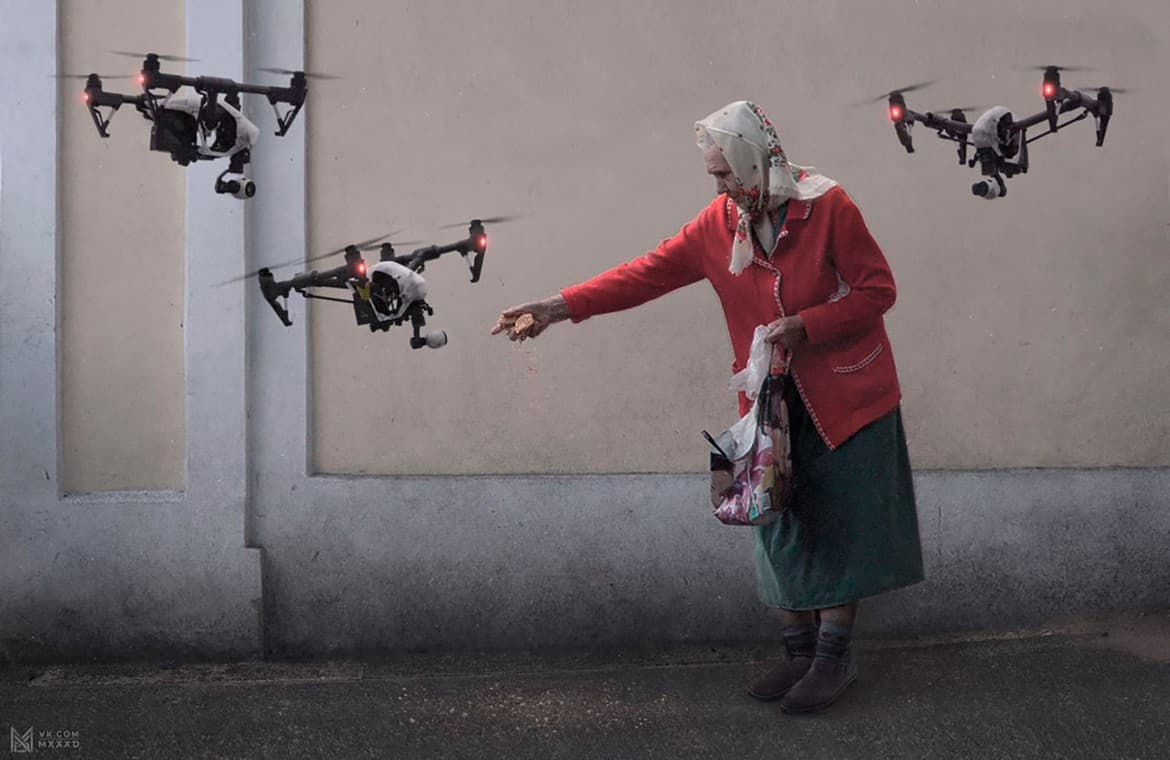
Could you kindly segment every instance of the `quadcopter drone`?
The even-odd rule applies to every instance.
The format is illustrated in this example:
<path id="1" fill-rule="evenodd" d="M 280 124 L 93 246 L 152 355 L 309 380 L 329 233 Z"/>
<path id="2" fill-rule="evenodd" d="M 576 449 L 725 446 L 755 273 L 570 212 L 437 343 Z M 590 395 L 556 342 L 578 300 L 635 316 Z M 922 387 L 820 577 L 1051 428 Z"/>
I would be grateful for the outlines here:
<path id="1" fill-rule="evenodd" d="M 330 270 L 301 272 L 286 280 L 277 281 L 268 266 L 256 272 L 262 294 L 285 326 L 291 326 L 286 304 L 291 290 L 306 297 L 352 304 L 357 324 L 368 326 L 371 332 L 386 331 L 409 320 L 414 332 L 409 343 L 414 350 L 422 347 L 439 348 L 447 344 L 446 332 L 436 331 L 421 335 L 427 317 L 435 313 L 426 300 L 427 284 L 422 275 L 426 264 L 449 252 L 459 252 L 468 266 L 472 284 L 480 279 L 487 242 L 484 222 L 503 221 L 509 217 L 496 217 L 487 220 L 474 219 L 468 224 L 468 238 L 446 245 L 431 245 L 415 249 L 410 254 L 395 255 L 393 243 L 382 242 L 388 235 L 348 246 L 308 260 L 313 261 L 341 253 L 345 253 L 345 264 Z M 307 288 L 338 288 L 350 291 L 351 299 L 334 298 L 307 292 Z M 368 269 L 360 251 L 380 249 L 380 260 Z"/>
<path id="2" fill-rule="evenodd" d="M 910 132 L 916 122 L 936 131 L 938 137 L 960 143 L 957 150 L 959 163 L 972 168 L 978 163 L 985 179 L 972 185 L 973 194 L 989 200 L 1004 196 L 1008 190 L 1004 179 L 1029 170 L 1028 144 L 1092 115 L 1096 122 L 1096 146 L 1102 147 L 1113 111 L 1113 93 L 1125 91 L 1117 88 L 1101 87 L 1093 90 L 1066 89 L 1061 85 L 1061 70 L 1077 70 L 1070 67 L 1043 66 L 1034 68 L 1044 71 L 1042 89 L 1046 110 L 1017 121 L 1010 110 L 1001 106 L 988 109 L 971 124 L 967 120 L 964 112 L 982 110 L 977 108 L 954 108 L 944 116 L 934 112 L 919 113 L 907 108 L 904 93 L 922 88 L 932 83 L 926 82 L 895 90 L 868 102 L 888 101 L 889 115 L 899 141 L 909 154 L 914 148 Z M 1028 138 L 1027 129 L 1046 122 L 1049 130 Z M 1080 115 L 1058 124 L 1059 116 L 1082 108 Z M 968 161 L 968 146 L 975 146 L 974 156 Z"/>
<path id="3" fill-rule="evenodd" d="M 100 74 L 92 73 L 87 76 L 83 98 L 100 136 L 107 139 L 110 120 L 121 105 L 130 104 L 152 124 L 149 149 L 166 153 L 182 167 L 199 160 L 229 159 L 229 166 L 216 179 L 214 191 L 241 199 L 253 197 L 256 192 L 256 183 L 247 176 L 246 168 L 250 160 L 250 152 L 259 134 L 258 127 L 241 112 L 240 93 L 265 95 L 277 116 L 277 136 L 285 135 L 305 102 L 307 91 L 305 72 L 274 69 L 259 70 L 291 76 L 288 87 L 253 85 L 215 77 L 192 77 L 162 73 L 159 60 L 182 61 L 193 59 L 147 53 L 136 79 L 144 91 L 137 96 L 104 91 Z M 280 102 L 290 106 L 282 116 L 277 106 Z M 182 86 L 190 87 L 194 92 L 178 92 Z M 105 116 L 98 110 L 107 106 L 110 110 Z M 119 52 L 120 55 L 139 55 Z"/>

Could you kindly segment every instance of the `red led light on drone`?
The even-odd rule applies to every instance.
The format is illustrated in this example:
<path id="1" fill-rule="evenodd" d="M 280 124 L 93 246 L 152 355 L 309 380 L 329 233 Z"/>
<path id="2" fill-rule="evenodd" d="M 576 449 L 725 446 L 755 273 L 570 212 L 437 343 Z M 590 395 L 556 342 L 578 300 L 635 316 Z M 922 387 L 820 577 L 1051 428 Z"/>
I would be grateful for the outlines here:
<path id="1" fill-rule="evenodd" d="M 897 121 L 901 119 L 902 115 L 902 109 L 898 106 L 891 106 L 889 110 L 890 115 L 891 119 Z"/>
<path id="2" fill-rule="evenodd" d="M 87 104 L 89 100 L 89 96 L 88 92 L 83 92 L 82 95 L 83 101 L 87 102 Z"/>
<path id="3" fill-rule="evenodd" d="M 364 262 L 360 261 L 355 265 L 356 272 L 361 275 L 365 275 L 366 271 L 366 266 Z"/>
<path id="4" fill-rule="evenodd" d="M 145 75 L 140 73 L 137 77 L 137 81 L 140 86 L 145 84 L 146 79 Z"/>
<path id="5" fill-rule="evenodd" d="M 1046 82 L 1043 87 L 1043 93 L 1045 98 L 1052 98 L 1056 93 L 1056 88 L 1054 84 L 1050 82 Z"/>
<path id="6" fill-rule="evenodd" d="M 486 235 L 481 235 L 478 239 L 478 244 L 480 248 L 486 247 Z"/>

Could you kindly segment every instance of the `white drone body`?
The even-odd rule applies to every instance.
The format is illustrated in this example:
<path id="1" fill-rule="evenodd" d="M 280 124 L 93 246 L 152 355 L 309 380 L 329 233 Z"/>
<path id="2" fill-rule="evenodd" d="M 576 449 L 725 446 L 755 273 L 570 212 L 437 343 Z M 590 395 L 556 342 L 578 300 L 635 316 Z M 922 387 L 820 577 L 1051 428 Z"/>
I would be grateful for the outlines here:
<path id="1" fill-rule="evenodd" d="M 399 319 L 404 316 L 412 304 L 426 298 L 428 290 L 426 281 L 420 274 L 405 266 L 393 261 L 380 261 L 372 267 L 371 276 L 375 273 L 382 273 L 391 277 L 397 284 L 400 296 L 399 306 L 394 313 L 384 313 L 375 306 L 374 310 L 378 317 L 384 321 L 389 321 Z"/>
<path id="2" fill-rule="evenodd" d="M 212 146 L 217 142 L 217 129 L 206 129 L 202 123 L 198 124 L 197 132 L 198 142 L 197 149 L 200 154 L 212 158 L 226 158 L 246 149 L 250 149 L 255 143 L 259 135 L 259 128 L 243 115 L 241 111 L 226 101 L 221 94 L 216 94 L 216 105 L 232 117 L 236 126 L 236 136 L 234 144 L 221 151 L 214 150 Z M 202 96 L 196 93 L 175 92 L 161 100 L 158 107 L 187 114 L 198 121 L 202 105 Z"/>
<path id="3" fill-rule="evenodd" d="M 1013 156 L 1019 148 L 1019 136 L 1023 133 L 1015 132 L 1015 139 L 1001 140 L 1000 124 L 1006 119 L 1009 124 L 1012 120 L 1012 113 L 1006 107 L 996 106 L 983 113 L 974 123 L 971 130 L 971 142 L 978 149 L 991 149 L 997 156 L 1006 157 Z"/>
<path id="4" fill-rule="evenodd" d="M 379 308 L 378 300 L 370 298 L 370 305 L 378 319 L 384 322 L 399 320 L 406 316 L 415 304 L 421 302 L 425 305 L 425 301 L 428 291 L 427 283 L 421 274 L 400 263 L 393 261 L 380 261 L 371 268 L 370 278 L 375 277 L 378 273 L 391 277 L 397 285 L 399 296 L 396 309 L 392 312 L 386 312 Z M 435 349 L 445 346 L 448 340 L 445 331 L 430 331 L 425 337 L 418 347 L 422 345 Z"/>

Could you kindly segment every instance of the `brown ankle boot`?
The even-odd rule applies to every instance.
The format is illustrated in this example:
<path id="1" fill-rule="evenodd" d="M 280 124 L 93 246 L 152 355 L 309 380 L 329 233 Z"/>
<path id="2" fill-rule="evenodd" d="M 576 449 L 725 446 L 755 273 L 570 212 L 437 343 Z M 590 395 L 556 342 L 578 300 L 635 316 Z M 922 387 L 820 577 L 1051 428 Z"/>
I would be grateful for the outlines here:
<path id="1" fill-rule="evenodd" d="M 785 627 L 782 631 L 787 657 L 786 661 L 760 677 L 749 686 L 748 693 L 754 698 L 767 701 L 776 699 L 782 696 L 806 674 L 812 664 L 816 648 L 817 634 L 817 626 L 811 624 Z"/>
<path id="2" fill-rule="evenodd" d="M 824 710 L 837 701 L 857 676 L 857 667 L 849 645 L 850 635 L 848 627 L 823 623 L 818 638 L 815 656 L 811 666 L 803 677 L 787 691 L 779 705 L 784 713 L 811 713 Z"/>

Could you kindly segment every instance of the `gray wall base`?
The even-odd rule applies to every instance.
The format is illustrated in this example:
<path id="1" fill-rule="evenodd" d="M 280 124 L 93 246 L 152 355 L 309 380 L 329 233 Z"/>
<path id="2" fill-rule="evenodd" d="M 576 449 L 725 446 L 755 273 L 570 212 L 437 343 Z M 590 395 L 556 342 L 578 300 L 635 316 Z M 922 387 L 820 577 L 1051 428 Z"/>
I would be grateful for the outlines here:
<path id="1" fill-rule="evenodd" d="M 173 659 L 241 659 L 261 656 L 261 551 L 242 547 L 239 541 L 218 541 L 198 530 L 189 503 L 79 503 L 66 499 L 36 513 L 26 511 L 27 525 L 18 535 L 6 535 L 4 563 L 0 563 L 0 662 L 51 662 L 93 660 Z"/>
<path id="2" fill-rule="evenodd" d="M 270 652 L 288 655 L 563 647 L 775 637 L 777 625 L 756 599 L 749 529 L 724 526 L 705 513 L 706 477 L 625 476 L 414 479 L 314 478 L 311 501 L 289 491 L 283 504 L 266 506 L 266 644 Z M 923 472 L 916 479 L 927 582 L 867 601 L 858 629 L 864 635 L 921 633 L 1028 625 L 1064 615 L 1170 604 L 1170 565 L 1165 559 L 1170 533 L 1170 471 L 1162 470 Z"/>

